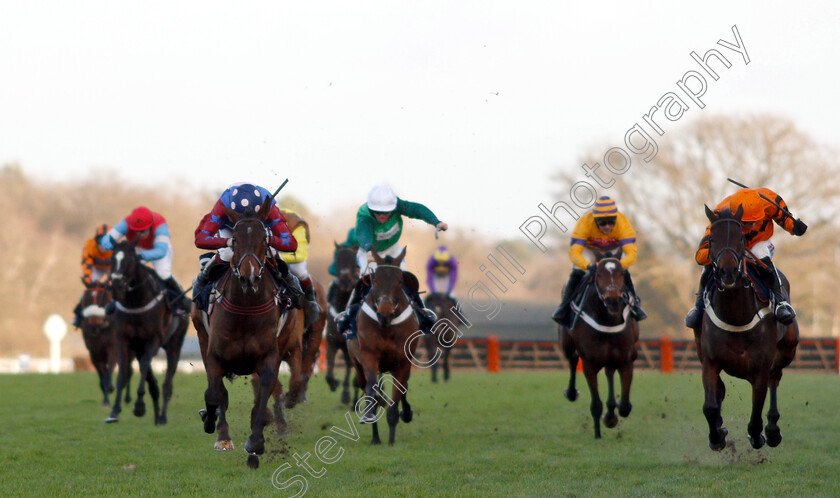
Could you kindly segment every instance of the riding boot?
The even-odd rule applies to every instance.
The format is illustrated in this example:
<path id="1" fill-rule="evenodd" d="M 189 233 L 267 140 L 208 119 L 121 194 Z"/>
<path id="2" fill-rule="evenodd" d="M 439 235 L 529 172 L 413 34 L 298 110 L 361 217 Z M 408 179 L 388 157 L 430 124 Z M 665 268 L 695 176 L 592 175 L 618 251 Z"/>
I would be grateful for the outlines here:
<path id="1" fill-rule="evenodd" d="M 366 279 L 362 278 L 357 283 L 356 287 L 352 290 L 345 310 L 335 316 L 335 320 L 338 331 L 343 334 L 346 339 L 351 339 L 355 337 L 357 333 L 357 322 L 356 318 L 362 301 L 369 290 L 369 286 L 366 282 Z"/>
<path id="2" fill-rule="evenodd" d="M 410 295 L 412 304 L 417 314 L 420 328 L 425 334 L 430 334 L 432 327 L 437 320 L 436 314 L 430 309 L 426 308 L 421 297 L 418 292 L 410 292 L 406 288 L 406 292 Z"/>
<path id="3" fill-rule="evenodd" d="M 313 287 L 311 278 L 307 277 L 306 279 L 300 280 L 300 284 L 303 291 L 306 302 L 304 309 L 304 328 L 309 328 L 318 318 L 322 311 L 318 302 L 314 286 Z"/>
<path id="4" fill-rule="evenodd" d="M 774 312 L 776 319 L 784 325 L 788 325 L 792 322 L 796 315 L 795 311 L 787 300 L 785 294 L 780 277 L 770 257 L 760 260 L 767 265 L 767 269 L 763 273 L 763 282 L 771 289 L 775 303 L 775 308 Z"/>
<path id="5" fill-rule="evenodd" d="M 168 305 L 173 314 L 177 316 L 181 316 L 187 314 L 191 306 L 191 302 L 185 295 L 182 289 L 173 276 L 171 276 L 163 281 L 168 295 L 166 299 Z"/>
<path id="6" fill-rule="evenodd" d="M 702 324 L 702 318 L 705 306 L 704 303 L 704 294 L 706 285 L 711 274 L 711 264 L 704 267 L 701 277 L 694 307 L 689 311 L 685 319 L 685 324 L 687 328 L 698 329 Z"/>
<path id="7" fill-rule="evenodd" d="M 81 328 L 82 316 L 81 302 L 79 302 L 73 310 L 74 316 L 73 326 L 77 328 Z"/>
<path id="8" fill-rule="evenodd" d="M 193 282 L 193 300 L 199 310 L 208 311 L 210 292 L 211 294 L 212 273 L 223 261 L 215 254 L 203 267 Z"/>
<path id="9" fill-rule="evenodd" d="M 575 268 L 571 273 L 565 286 L 564 285 L 562 300 L 552 317 L 555 322 L 567 328 L 571 326 L 570 319 L 570 305 L 572 296 L 586 273 L 585 271 Z"/>
<path id="10" fill-rule="evenodd" d="M 631 308 L 631 313 L 636 322 L 644 320 L 647 316 L 641 305 L 641 299 L 637 296 L 630 272 L 626 270 L 624 272 L 624 279 L 628 292 L 627 300 Z"/>
<path id="11" fill-rule="evenodd" d="M 290 294 L 293 302 L 293 306 L 298 309 L 305 309 L 305 297 L 298 278 L 294 274 L 290 272 L 288 266 L 279 255 L 275 255 L 273 259 L 274 264 L 270 264 L 266 265 L 278 285 L 284 285 Z"/>

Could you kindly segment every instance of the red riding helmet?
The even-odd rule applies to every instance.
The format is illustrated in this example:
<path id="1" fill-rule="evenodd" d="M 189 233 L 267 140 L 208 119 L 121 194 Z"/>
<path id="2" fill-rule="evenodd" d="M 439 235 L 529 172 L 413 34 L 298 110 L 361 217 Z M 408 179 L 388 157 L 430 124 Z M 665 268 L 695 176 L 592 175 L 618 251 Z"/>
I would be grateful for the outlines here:
<path id="1" fill-rule="evenodd" d="M 127 224 L 130 229 L 134 231 L 142 231 L 151 227 L 153 223 L 153 214 L 149 209 L 143 206 L 141 206 L 134 209 L 126 219 Z"/>

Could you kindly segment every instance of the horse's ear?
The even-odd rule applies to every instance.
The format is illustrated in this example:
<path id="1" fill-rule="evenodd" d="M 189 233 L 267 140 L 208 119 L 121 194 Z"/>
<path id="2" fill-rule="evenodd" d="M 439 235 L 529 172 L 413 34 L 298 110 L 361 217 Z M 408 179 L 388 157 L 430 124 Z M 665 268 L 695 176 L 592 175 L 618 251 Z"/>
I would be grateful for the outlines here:
<path id="1" fill-rule="evenodd" d="M 396 266 L 400 266 L 400 265 L 406 254 L 407 248 L 407 246 L 403 248 L 403 249 L 395 259 L 393 264 Z"/>
<path id="2" fill-rule="evenodd" d="M 376 251 L 372 249 L 371 252 L 371 253 L 373 256 L 375 262 L 379 265 L 379 264 L 383 264 L 384 259 L 378 255 L 377 251 Z"/>
<path id="3" fill-rule="evenodd" d="M 740 221 L 743 215 L 744 210 L 743 205 L 739 205 L 735 213 L 734 214 L 734 218 Z"/>
<path id="4" fill-rule="evenodd" d="M 272 204 L 274 200 L 273 197 L 267 197 L 259 209 L 258 216 L 260 220 L 265 221 L 269 216 L 271 210 Z"/>
<path id="5" fill-rule="evenodd" d="M 226 206 L 224 207 L 225 215 L 230 222 L 235 225 L 242 218 L 241 214 Z"/>
<path id="6" fill-rule="evenodd" d="M 336 249 L 337 251 L 340 247 L 338 243 L 334 240 L 335 251 Z"/>
<path id="7" fill-rule="evenodd" d="M 706 215 L 710 222 L 711 221 L 715 221 L 716 217 L 714 213 L 708 206 L 704 204 L 705 211 Z"/>

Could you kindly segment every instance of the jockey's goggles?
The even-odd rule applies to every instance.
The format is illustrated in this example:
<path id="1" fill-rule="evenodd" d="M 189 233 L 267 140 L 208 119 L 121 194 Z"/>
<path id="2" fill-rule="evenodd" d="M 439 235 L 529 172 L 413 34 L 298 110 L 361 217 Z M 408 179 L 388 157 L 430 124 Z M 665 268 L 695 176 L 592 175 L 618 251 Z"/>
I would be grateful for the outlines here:
<path id="1" fill-rule="evenodd" d="M 604 217 L 600 218 L 596 218 L 595 221 L 596 225 L 601 226 L 615 225 L 616 223 L 616 217 Z"/>

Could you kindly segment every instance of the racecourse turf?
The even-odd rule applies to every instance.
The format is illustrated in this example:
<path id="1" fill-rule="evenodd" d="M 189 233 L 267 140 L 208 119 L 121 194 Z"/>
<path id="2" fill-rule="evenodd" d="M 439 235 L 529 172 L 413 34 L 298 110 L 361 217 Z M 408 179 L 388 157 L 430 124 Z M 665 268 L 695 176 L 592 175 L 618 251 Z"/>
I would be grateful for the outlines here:
<path id="1" fill-rule="evenodd" d="M 779 392 L 780 425 L 784 439 L 778 448 L 751 449 L 746 436 L 751 394 L 747 382 L 724 376 L 728 394 L 723 406 L 724 425 L 729 429 L 729 447 L 714 453 L 707 446 L 707 425 L 702 413 L 703 393 L 699 374 L 637 372 L 631 395 L 634 411 L 614 429 L 602 428 L 603 439 L 595 441 L 585 381 L 579 376 L 580 399 L 572 404 L 561 396 L 569 377 L 566 371 L 497 374 L 455 371 L 449 383 L 431 384 L 428 371 L 416 370 L 411 377 L 409 397 L 415 412 L 412 424 L 399 423 L 394 447 L 387 446 L 387 423 L 380 421 L 384 446 L 370 446 L 370 427 L 354 423 L 360 437 L 355 440 L 338 393 L 330 393 L 321 374 L 312 379 L 308 403 L 286 412 L 292 431 L 283 439 L 267 428 L 267 451 L 258 470 L 248 469 L 243 448 L 247 436 L 251 396 L 249 379 L 239 377 L 232 382 L 229 420 L 236 449 L 231 452 L 215 452 L 212 448 L 215 437 L 204 433 L 197 412 L 203 406 L 204 374 L 176 374 L 168 426 L 153 426 L 147 394 L 147 416 L 137 419 L 125 405 L 119 424 L 106 425 L 94 373 L 0 375 L 0 496 L 166 496 L 171 495 L 292 496 L 303 491 L 313 496 L 840 496 L 840 377 L 825 373 L 785 373 Z M 299 466 L 295 454 L 306 460 L 316 478 Z M 322 458 L 333 463 L 322 463 L 315 455 L 319 439 Z"/>

